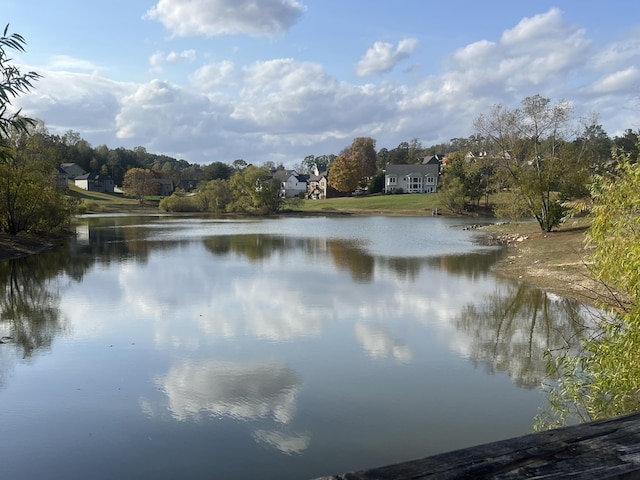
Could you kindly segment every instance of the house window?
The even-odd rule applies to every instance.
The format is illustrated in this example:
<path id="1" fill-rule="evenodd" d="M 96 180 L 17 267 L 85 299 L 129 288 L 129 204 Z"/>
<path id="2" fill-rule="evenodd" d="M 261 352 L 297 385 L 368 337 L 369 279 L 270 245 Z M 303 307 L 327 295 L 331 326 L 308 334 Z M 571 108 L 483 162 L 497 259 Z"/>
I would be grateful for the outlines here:
<path id="1" fill-rule="evenodd" d="M 426 183 L 429 184 L 433 184 L 434 182 L 434 177 L 429 176 L 429 177 L 426 178 Z"/>
<path id="2" fill-rule="evenodd" d="M 397 182 L 397 178 L 394 176 L 390 176 L 388 179 L 388 184 L 396 184 Z"/>
<path id="3" fill-rule="evenodd" d="M 409 191 L 413 192 L 422 190 L 422 177 L 410 177 L 409 180 Z"/>

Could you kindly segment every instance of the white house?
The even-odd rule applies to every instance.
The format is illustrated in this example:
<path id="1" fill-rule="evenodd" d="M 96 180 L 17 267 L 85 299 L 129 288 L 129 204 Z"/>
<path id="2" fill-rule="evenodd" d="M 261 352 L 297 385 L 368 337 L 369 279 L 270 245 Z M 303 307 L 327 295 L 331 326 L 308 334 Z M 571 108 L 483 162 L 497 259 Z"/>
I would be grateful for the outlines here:
<path id="1" fill-rule="evenodd" d="M 114 193 L 114 184 L 112 179 L 107 175 L 100 173 L 89 173 L 75 177 L 74 184 L 80 188 L 89 191 L 107 193 Z"/>
<path id="2" fill-rule="evenodd" d="M 435 193 L 437 189 L 440 170 L 440 161 L 436 158 L 424 159 L 425 163 L 410 165 L 403 164 L 399 165 L 387 165 L 385 173 L 385 192 L 390 193 Z"/>
<path id="3" fill-rule="evenodd" d="M 307 176 L 299 174 L 294 170 L 279 170 L 274 173 L 274 178 L 281 182 L 282 193 L 285 198 L 292 198 L 297 196 L 301 193 L 305 193 L 307 190 Z"/>

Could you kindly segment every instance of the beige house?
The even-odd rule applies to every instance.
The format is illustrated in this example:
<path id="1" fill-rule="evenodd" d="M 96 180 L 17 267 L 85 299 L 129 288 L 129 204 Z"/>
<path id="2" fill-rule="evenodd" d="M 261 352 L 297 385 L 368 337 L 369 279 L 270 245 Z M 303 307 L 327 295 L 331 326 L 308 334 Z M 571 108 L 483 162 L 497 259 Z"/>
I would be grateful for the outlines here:
<path id="1" fill-rule="evenodd" d="M 323 199 L 327 198 L 328 179 L 325 171 L 323 174 L 316 175 L 314 174 L 310 175 L 307 190 L 306 198 L 311 199 Z"/>

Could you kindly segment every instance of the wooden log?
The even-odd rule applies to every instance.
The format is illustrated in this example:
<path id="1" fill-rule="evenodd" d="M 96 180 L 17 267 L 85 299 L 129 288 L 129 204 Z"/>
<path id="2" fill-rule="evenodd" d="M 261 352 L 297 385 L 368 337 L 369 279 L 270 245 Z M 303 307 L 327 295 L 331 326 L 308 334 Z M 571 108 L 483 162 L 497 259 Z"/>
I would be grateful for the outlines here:
<path id="1" fill-rule="evenodd" d="M 410 480 L 498 479 L 502 480 L 517 479 L 564 479 L 568 478 L 592 480 L 613 479 L 640 479 L 640 412 L 619 417 L 551 430 L 441 454 L 412 461 L 334 476 L 324 477 L 318 480 Z"/>

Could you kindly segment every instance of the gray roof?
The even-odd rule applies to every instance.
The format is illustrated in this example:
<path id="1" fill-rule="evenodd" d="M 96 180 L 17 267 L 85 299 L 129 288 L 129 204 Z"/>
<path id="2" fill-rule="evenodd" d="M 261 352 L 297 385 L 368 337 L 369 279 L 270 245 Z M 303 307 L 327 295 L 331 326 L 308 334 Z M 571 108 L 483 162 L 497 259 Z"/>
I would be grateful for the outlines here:
<path id="1" fill-rule="evenodd" d="M 432 156 L 427 156 L 422 158 L 421 160 L 421 164 L 427 165 L 428 164 L 438 164 L 441 162 L 444 157 L 443 155 L 430 155 Z"/>
<path id="2" fill-rule="evenodd" d="M 402 164 L 398 165 L 387 165 L 386 170 L 386 175 L 394 175 L 402 177 L 407 176 L 425 176 L 430 174 L 436 176 L 438 173 L 437 169 L 434 169 L 434 164 L 420 165 L 415 165 Z"/>
<path id="3" fill-rule="evenodd" d="M 90 172 L 91 173 L 86 173 L 86 174 L 75 177 L 76 180 L 111 180 L 111 179 L 108 175 L 100 173 Z"/>

